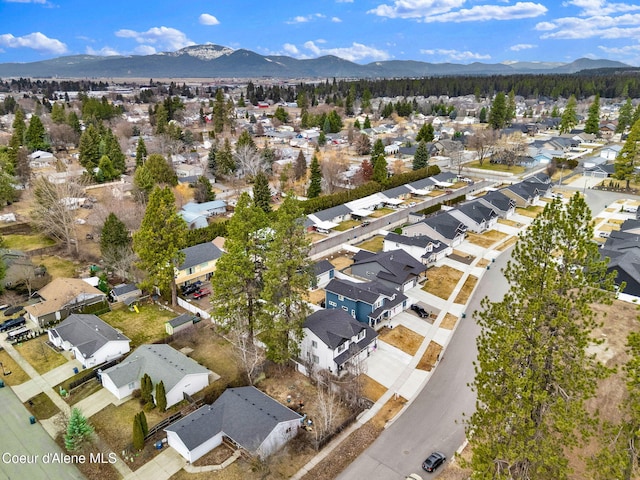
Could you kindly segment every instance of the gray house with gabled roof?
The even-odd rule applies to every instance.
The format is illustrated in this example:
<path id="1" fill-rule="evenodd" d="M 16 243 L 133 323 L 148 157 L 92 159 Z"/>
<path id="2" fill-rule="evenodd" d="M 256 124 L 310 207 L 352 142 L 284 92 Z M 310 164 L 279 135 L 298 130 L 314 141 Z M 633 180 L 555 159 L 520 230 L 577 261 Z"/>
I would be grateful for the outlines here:
<path id="1" fill-rule="evenodd" d="M 425 194 L 433 189 L 437 182 L 430 177 L 427 177 L 420 180 L 407 184 L 409 188 L 411 188 L 416 195 Z"/>
<path id="2" fill-rule="evenodd" d="M 140 388 L 140 380 L 146 373 L 150 377 L 154 385 L 162 381 L 165 389 L 168 408 L 184 400 L 184 394 L 192 395 L 209 385 L 209 381 L 216 381 L 220 377 L 209 370 L 167 344 L 141 345 L 121 362 L 101 372 L 100 377 L 103 386 L 120 400 L 131 395 L 133 391 Z"/>
<path id="3" fill-rule="evenodd" d="M 221 444 L 224 438 L 253 455 L 263 458 L 268 457 L 297 435 L 302 417 L 297 413 L 273 399 L 253 386 L 229 388 L 212 404 L 204 406 L 164 429 L 167 434 L 168 445 L 173 448 L 191 464 Z"/>
<path id="4" fill-rule="evenodd" d="M 303 327 L 304 334 L 300 346 L 300 358 L 299 369 L 308 375 L 312 373 L 308 369 L 319 370 L 327 370 L 335 375 L 348 370 L 350 365 L 358 365 L 363 361 L 374 351 L 377 346 L 376 340 L 378 335 L 376 331 L 368 325 L 358 321 L 341 309 L 322 309 L 313 313 L 306 318 Z"/>
<path id="5" fill-rule="evenodd" d="M 314 288 L 323 287 L 335 276 L 335 266 L 326 259 L 313 263 L 312 267 L 314 275 Z"/>
<path id="6" fill-rule="evenodd" d="M 466 235 L 467 226 L 448 212 L 442 212 L 436 215 L 431 216 L 411 225 L 406 226 L 402 228 L 402 235 L 411 236 L 425 235 L 439 241 L 443 242 L 451 247 L 455 247 L 463 241 Z"/>
<path id="7" fill-rule="evenodd" d="M 399 291 L 404 292 L 417 285 L 426 278 L 425 274 L 427 267 L 402 249 L 395 249 L 395 250 L 373 253 L 365 250 L 361 250 L 355 254 L 353 258 L 354 262 L 351 266 L 351 272 L 354 276 L 369 280 L 376 280 L 388 287 Z"/>
<path id="8" fill-rule="evenodd" d="M 490 191 L 481 197 L 478 198 L 478 201 L 482 202 L 494 209 L 501 218 L 508 218 L 515 212 L 516 204 L 515 200 L 509 197 L 502 192 L 497 190 L 493 191 Z"/>
<path id="9" fill-rule="evenodd" d="M 527 207 L 532 205 L 550 190 L 551 186 L 552 185 L 533 181 L 522 181 L 504 188 L 500 191 L 515 201 L 518 207 Z"/>
<path id="10" fill-rule="evenodd" d="M 449 211 L 449 214 L 460 220 L 463 224 L 467 226 L 470 231 L 477 233 L 482 233 L 493 228 L 498 219 L 498 215 L 492 207 L 488 206 L 477 200 L 474 200 L 467 203 L 459 205 L 458 207 Z"/>
<path id="11" fill-rule="evenodd" d="M 212 242 L 206 242 L 183 249 L 182 252 L 185 256 L 182 264 L 177 268 L 175 280 L 177 285 L 186 285 L 198 281 L 206 281 L 210 279 L 213 274 L 217 260 L 222 256 L 223 252 Z"/>
<path id="12" fill-rule="evenodd" d="M 409 236 L 402 235 L 391 232 L 385 236 L 383 243 L 383 251 L 402 249 L 415 259 L 426 265 L 433 263 L 449 255 L 453 252 L 452 248 L 443 242 L 431 238 L 425 235 Z"/>
<path id="13" fill-rule="evenodd" d="M 95 315 L 89 314 L 72 314 L 55 327 L 48 330 L 49 341 L 58 348 L 71 352 L 81 363 L 86 368 L 99 365 L 122 356 L 130 351 L 130 339 Z"/>

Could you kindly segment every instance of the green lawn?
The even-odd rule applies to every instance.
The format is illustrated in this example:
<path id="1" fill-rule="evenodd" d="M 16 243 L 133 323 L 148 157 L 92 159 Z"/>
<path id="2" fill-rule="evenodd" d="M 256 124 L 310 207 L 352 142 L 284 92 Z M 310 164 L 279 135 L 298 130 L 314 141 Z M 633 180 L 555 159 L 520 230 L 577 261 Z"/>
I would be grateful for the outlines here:
<path id="1" fill-rule="evenodd" d="M 362 249 L 367 250 L 373 252 L 378 252 L 382 251 L 384 238 L 383 236 L 376 236 L 372 238 L 361 243 L 356 246 Z"/>
<path id="2" fill-rule="evenodd" d="M 34 416 L 40 420 L 47 419 L 59 413 L 60 411 L 50 398 L 43 392 L 25 402 L 25 406 Z"/>
<path id="3" fill-rule="evenodd" d="M 16 344 L 15 347 L 17 351 L 38 373 L 42 374 L 66 363 L 67 359 L 61 354 L 56 352 L 50 347 L 45 344 L 48 340 L 48 335 L 43 335 L 38 338 Z"/>
<path id="4" fill-rule="evenodd" d="M 509 172 L 515 174 L 520 174 L 525 171 L 525 167 L 521 166 L 510 166 L 502 164 L 492 164 L 485 160 L 481 166 L 478 161 L 467 164 L 468 167 L 494 171 Z"/>
<path id="5" fill-rule="evenodd" d="M 41 256 L 37 256 L 32 259 L 33 263 L 37 265 L 41 265 L 45 266 L 49 275 L 53 278 L 74 278 L 78 275 L 76 274 L 77 266 L 72 261 L 56 256 L 46 255 Z"/>
<path id="6" fill-rule="evenodd" d="M 6 244 L 6 248 L 18 250 L 27 251 L 45 247 L 55 245 L 55 241 L 40 234 L 12 234 L 3 236 Z"/>
<path id="7" fill-rule="evenodd" d="M 384 207 L 386 208 L 381 208 L 373 211 L 370 215 L 371 218 L 379 218 L 387 215 L 394 212 L 395 210 L 388 208 Z"/>
<path id="8" fill-rule="evenodd" d="M 349 230 L 360 225 L 362 221 L 356 220 L 348 220 L 341 223 L 337 226 L 333 228 L 333 230 L 340 231 L 344 231 Z"/>
<path id="9" fill-rule="evenodd" d="M 166 336 L 165 325 L 166 321 L 176 317 L 178 315 L 159 307 L 157 304 L 139 305 L 139 313 L 132 311 L 125 307 L 101 315 L 102 320 L 124 333 L 132 341 L 131 348 L 133 349 L 143 344 L 152 342 Z"/>

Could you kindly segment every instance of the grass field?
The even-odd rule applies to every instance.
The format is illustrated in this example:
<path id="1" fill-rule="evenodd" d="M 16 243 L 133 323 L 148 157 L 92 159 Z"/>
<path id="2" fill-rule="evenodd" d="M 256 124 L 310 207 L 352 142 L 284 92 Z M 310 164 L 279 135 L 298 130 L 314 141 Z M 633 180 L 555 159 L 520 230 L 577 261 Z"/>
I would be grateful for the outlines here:
<path id="1" fill-rule="evenodd" d="M 535 218 L 542 212 L 544 208 L 540 206 L 528 206 L 530 207 L 522 208 L 520 207 L 516 208 L 516 213 L 531 218 Z"/>
<path id="2" fill-rule="evenodd" d="M 376 236 L 361 243 L 356 245 L 359 248 L 373 252 L 381 252 L 383 248 L 384 236 Z"/>
<path id="3" fill-rule="evenodd" d="M 19 366 L 7 352 L 3 350 L 4 351 L 0 351 L 0 362 L 1 362 L 5 373 L 12 372 L 8 374 L 0 377 L 7 385 L 12 386 L 22 384 L 30 379 L 29 375 Z"/>
<path id="4" fill-rule="evenodd" d="M 448 299 L 463 274 L 463 272 L 446 265 L 439 267 L 434 267 L 428 270 L 428 280 L 422 288 L 425 291 L 444 299 Z"/>
<path id="5" fill-rule="evenodd" d="M 424 339 L 424 337 L 402 325 L 399 325 L 391 329 L 384 327 L 379 332 L 379 339 L 413 356 L 416 353 Z"/>
<path id="6" fill-rule="evenodd" d="M 362 223 L 361 222 L 357 220 L 348 220 L 341 223 L 332 230 L 341 231 L 346 231 L 358 226 Z"/>
<path id="7" fill-rule="evenodd" d="M 6 248 L 18 250 L 27 251 L 36 249 L 55 245 L 55 240 L 53 240 L 40 234 L 11 234 L 3 237 L 6 244 Z"/>
<path id="8" fill-rule="evenodd" d="M 156 340 L 166 336 L 165 326 L 165 322 L 177 316 L 177 315 L 154 304 L 139 306 L 139 313 L 132 311 L 125 307 L 101 315 L 102 319 L 113 327 L 123 332 L 131 341 L 131 349 L 146 343 L 151 343 Z"/>
<path id="9" fill-rule="evenodd" d="M 466 304 L 476 284 L 477 284 L 478 278 L 470 274 L 465 281 L 460 291 L 456 297 L 454 303 L 462 304 Z"/>
<path id="10" fill-rule="evenodd" d="M 494 230 L 490 230 L 481 234 L 477 234 L 472 232 L 467 232 L 466 239 L 470 242 L 476 245 L 487 248 L 497 242 L 503 239 L 509 235 L 505 233 Z"/>
<path id="11" fill-rule="evenodd" d="M 15 344 L 15 347 L 18 352 L 38 373 L 42 374 L 67 363 L 67 359 L 61 354 L 56 352 L 46 344 L 48 337 L 46 334 L 39 337 L 22 343 Z"/>
<path id="12" fill-rule="evenodd" d="M 37 256 L 32 259 L 34 264 L 45 266 L 49 275 L 53 278 L 74 278 L 77 274 L 77 265 L 71 261 L 57 256 L 47 255 Z"/>
<path id="13" fill-rule="evenodd" d="M 437 343 L 431 340 L 424 354 L 418 363 L 416 367 L 418 369 L 427 371 L 431 371 L 437 362 L 443 347 Z"/>
<path id="14" fill-rule="evenodd" d="M 370 215 L 371 218 L 379 218 L 387 215 L 394 212 L 394 210 L 389 208 L 379 208 L 381 209 L 374 210 Z"/>
<path id="15" fill-rule="evenodd" d="M 525 171 L 525 167 L 519 166 L 511 166 L 500 164 L 492 164 L 485 160 L 481 166 L 478 161 L 467 164 L 471 168 L 476 168 L 486 170 L 494 171 L 507 172 L 515 174 L 520 174 Z"/>
<path id="16" fill-rule="evenodd" d="M 58 408 L 50 398 L 43 392 L 42 392 L 28 400 L 24 405 L 37 419 L 42 420 L 50 418 L 60 412 Z"/>

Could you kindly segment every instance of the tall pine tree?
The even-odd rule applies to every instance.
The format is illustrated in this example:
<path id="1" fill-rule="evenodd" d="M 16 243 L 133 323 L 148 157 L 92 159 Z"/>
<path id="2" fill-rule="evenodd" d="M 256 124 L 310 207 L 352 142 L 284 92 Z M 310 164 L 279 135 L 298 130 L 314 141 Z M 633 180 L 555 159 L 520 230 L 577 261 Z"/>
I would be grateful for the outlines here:
<path id="1" fill-rule="evenodd" d="M 600 109 L 600 96 L 601 95 L 597 94 L 593 102 L 590 106 L 588 111 L 588 115 L 585 124 L 584 132 L 590 134 L 599 135 Z"/>
<path id="2" fill-rule="evenodd" d="M 253 191 L 253 200 L 254 204 L 266 213 L 271 212 L 271 190 L 269 185 L 269 181 L 266 175 L 263 171 L 259 171 L 254 180 Z"/>
<path id="3" fill-rule="evenodd" d="M 315 198 L 320 196 L 322 189 L 321 185 L 322 179 L 322 175 L 319 162 L 316 155 L 314 155 L 311 162 L 310 169 L 310 183 L 307 192 L 307 198 Z"/>
<path id="4" fill-rule="evenodd" d="M 428 166 L 429 159 L 429 155 L 427 146 L 425 142 L 421 141 L 416 150 L 413 161 L 413 170 L 417 170 Z"/>

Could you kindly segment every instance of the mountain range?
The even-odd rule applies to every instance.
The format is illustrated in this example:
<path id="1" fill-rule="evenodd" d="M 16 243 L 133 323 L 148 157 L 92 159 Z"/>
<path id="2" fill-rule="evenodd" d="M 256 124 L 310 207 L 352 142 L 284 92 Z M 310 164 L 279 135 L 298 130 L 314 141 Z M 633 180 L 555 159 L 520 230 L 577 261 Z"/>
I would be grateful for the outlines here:
<path id="1" fill-rule="evenodd" d="M 190 46 L 177 51 L 137 56 L 104 56 L 84 55 L 66 56 L 31 63 L 0 63 L 0 78 L 17 77 L 48 78 L 226 78 L 253 78 L 268 77 L 288 79 L 301 78 L 393 78 L 468 75 L 551 74 L 570 74 L 585 70 L 604 69 L 628 69 L 633 67 L 617 61 L 582 58 L 570 63 L 546 62 L 509 62 L 493 64 L 476 62 L 468 64 L 442 63 L 432 63 L 409 60 L 378 61 L 362 65 L 334 56 L 323 56 L 312 59 L 298 59 L 287 56 L 262 55 L 245 49 L 236 50 L 223 46 L 209 44 Z"/>

